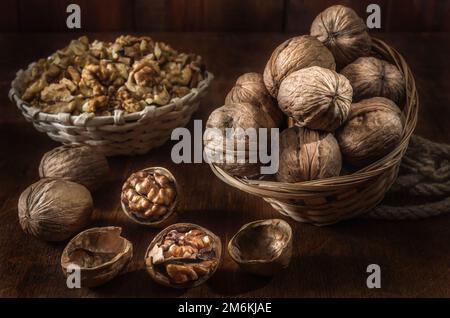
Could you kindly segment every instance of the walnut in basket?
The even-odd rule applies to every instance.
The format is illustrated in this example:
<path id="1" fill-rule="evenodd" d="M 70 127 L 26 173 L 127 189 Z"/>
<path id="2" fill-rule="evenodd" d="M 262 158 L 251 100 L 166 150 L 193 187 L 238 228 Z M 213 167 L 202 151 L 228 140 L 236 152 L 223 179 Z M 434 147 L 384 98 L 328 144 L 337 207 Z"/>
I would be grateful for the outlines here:
<path id="1" fill-rule="evenodd" d="M 405 82 L 403 76 L 397 67 L 383 60 L 373 57 L 360 57 L 354 62 L 346 66 L 341 72 L 350 82 L 353 88 L 353 101 L 356 102 L 366 98 L 377 97 L 385 97 L 393 101 L 398 105 L 404 100 L 405 94 Z"/>
<path id="2" fill-rule="evenodd" d="M 293 72 L 303 68 L 314 66 L 318 66 L 334 70 L 336 65 L 334 58 L 330 51 L 319 41 L 315 38 L 307 35 L 292 38 L 287 40 L 278 46 L 273 52 L 265 67 L 263 76 L 264 82 L 270 94 L 276 98 L 278 93 L 279 86 L 283 80 L 286 77 Z"/>
<path id="3" fill-rule="evenodd" d="M 293 118 L 299 126 L 328 131 L 333 131 L 343 124 L 347 118 L 352 100 L 352 88 L 349 82 L 344 76 L 339 74 L 334 71 L 316 66 L 312 66 L 292 73 L 284 79 L 280 86 L 277 99 L 280 107 L 285 114 Z"/>
<path id="4" fill-rule="evenodd" d="M 340 5 L 334 5 L 321 12 L 314 20 L 311 26 L 310 34 L 325 44 L 332 52 L 338 66 L 342 67 L 352 62 L 357 58 L 362 56 L 366 56 L 370 53 L 371 47 L 371 38 L 368 33 L 366 25 L 363 20 L 359 17 L 353 9 Z"/>
<path id="5" fill-rule="evenodd" d="M 270 95 L 265 86 L 262 75 L 258 73 L 245 73 L 238 78 L 234 86 L 227 95 L 225 100 L 225 104 L 238 103 L 248 103 L 256 105 L 268 114 L 274 122 L 274 126 L 280 127 L 284 120 L 284 115 L 278 107 L 274 98 Z"/>
<path id="6" fill-rule="evenodd" d="M 326 132 L 313 130 L 294 126 L 283 131 L 280 135 L 280 145 L 279 168 L 276 177 L 278 181 L 292 183 L 338 176 L 340 172 L 342 165 L 341 153 L 337 142 L 333 134 Z"/>
<path id="7" fill-rule="evenodd" d="M 347 122 L 337 131 L 336 136 L 345 161 L 357 167 L 364 167 L 383 157 L 392 151 L 399 143 L 402 137 L 403 129 L 403 117 L 401 111 L 394 102 L 386 98 L 380 97 L 375 97 L 352 104 L 350 113 Z"/>
<path id="8" fill-rule="evenodd" d="M 259 175 L 261 164 L 258 157 L 259 145 L 245 133 L 249 129 L 253 129 L 256 135 L 259 133 L 259 128 L 276 128 L 273 121 L 266 112 L 257 106 L 249 103 L 235 103 L 231 104 L 227 104 L 213 111 L 208 119 L 204 136 L 204 149 L 209 161 L 215 164 L 233 175 L 243 177 L 255 177 Z"/>

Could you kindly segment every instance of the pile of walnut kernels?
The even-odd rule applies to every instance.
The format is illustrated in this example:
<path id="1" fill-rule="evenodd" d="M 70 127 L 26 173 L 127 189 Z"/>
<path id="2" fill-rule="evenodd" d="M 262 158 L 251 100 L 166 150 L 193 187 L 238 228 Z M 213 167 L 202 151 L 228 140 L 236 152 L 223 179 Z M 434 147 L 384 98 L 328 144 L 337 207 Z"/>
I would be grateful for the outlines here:
<path id="1" fill-rule="evenodd" d="M 67 47 L 54 53 L 47 59 L 41 59 L 25 71 L 24 78 L 25 84 L 21 93 L 23 100 L 47 113 L 69 113 L 76 115 L 86 112 L 98 115 L 112 115 L 116 109 L 130 113 L 141 111 L 145 106 L 150 105 L 160 106 L 168 104 L 173 98 L 185 96 L 204 79 L 204 68 L 201 57 L 193 54 L 179 53 L 166 44 L 154 41 L 148 37 L 120 36 L 112 43 L 103 42 L 95 40 L 90 44 L 87 37 L 81 37 L 77 40 L 73 40 Z"/>

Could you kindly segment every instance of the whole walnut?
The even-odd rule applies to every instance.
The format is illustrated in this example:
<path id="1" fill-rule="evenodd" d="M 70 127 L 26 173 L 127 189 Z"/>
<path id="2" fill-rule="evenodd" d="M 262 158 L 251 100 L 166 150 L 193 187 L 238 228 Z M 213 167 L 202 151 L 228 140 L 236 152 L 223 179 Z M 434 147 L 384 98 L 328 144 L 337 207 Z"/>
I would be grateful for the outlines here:
<path id="1" fill-rule="evenodd" d="M 325 44 L 333 54 L 338 66 L 342 67 L 352 62 L 359 57 L 368 55 L 370 53 L 372 44 L 371 38 L 367 31 L 367 27 L 363 20 L 359 17 L 353 9 L 340 5 L 334 5 L 321 12 L 314 20 L 311 26 L 310 34 Z"/>
<path id="2" fill-rule="evenodd" d="M 292 183 L 331 177 L 339 176 L 342 165 L 342 160 L 339 146 L 333 134 L 326 132 L 313 130 L 296 126 L 294 126 L 283 131 L 280 135 L 280 145 L 279 168 L 276 177 L 278 181 Z"/>
<path id="3" fill-rule="evenodd" d="M 106 181 L 109 173 L 109 168 L 107 160 L 105 156 L 91 147 L 83 145 L 65 145 L 56 148 L 48 152 L 42 157 L 39 168 L 39 174 L 41 178 L 53 177 L 56 178 L 63 178 L 86 186 L 89 190 L 94 191 Z"/>
<path id="4" fill-rule="evenodd" d="M 319 66 L 330 69 L 335 70 L 336 67 L 334 58 L 331 52 L 319 41 L 315 38 L 307 35 L 290 38 L 278 46 L 273 52 L 265 67 L 263 77 L 265 85 L 269 92 L 273 97 L 277 96 L 279 86 L 283 80 L 285 78 L 291 73 L 300 69 L 315 66 Z"/>
<path id="5" fill-rule="evenodd" d="M 258 160 L 258 143 L 254 140 L 250 140 L 249 136 L 242 134 L 248 129 L 254 128 L 257 135 L 260 128 L 275 128 L 273 121 L 264 111 L 257 106 L 247 103 L 234 103 L 232 104 L 227 104 L 214 110 L 208 118 L 204 135 L 204 149 L 209 161 L 215 164 L 233 175 L 244 177 L 253 177 L 259 175 L 261 163 Z M 232 130 L 232 133 L 227 134 L 227 130 Z M 268 130 L 269 137 L 266 139 L 269 141 L 270 131 Z"/>
<path id="6" fill-rule="evenodd" d="M 281 126 L 284 120 L 284 116 L 283 114 L 276 104 L 276 102 L 266 89 L 262 75 L 258 73 L 245 73 L 238 78 L 235 85 L 226 96 L 225 104 L 236 103 L 248 103 L 253 104 L 259 107 L 271 117 L 277 127 Z"/>
<path id="7" fill-rule="evenodd" d="M 336 136 L 340 146 L 345 161 L 357 167 L 361 167 L 366 166 L 383 157 L 392 151 L 399 143 L 402 137 L 403 125 L 403 119 L 401 111 L 391 100 L 381 97 L 375 97 L 352 104 L 350 113 L 347 122 L 337 132 Z"/>
<path id="8" fill-rule="evenodd" d="M 278 97 L 279 106 L 285 114 L 293 118 L 299 126 L 315 129 L 329 131 L 333 131 L 343 124 L 347 118 L 352 100 L 352 88 L 349 82 L 344 76 L 339 74 L 334 71 L 316 66 L 307 68 L 292 73 L 284 79 L 280 86 Z"/>
<path id="9" fill-rule="evenodd" d="M 45 241 L 62 241 L 69 238 L 87 226 L 90 220 L 93 209 L 93 203 L 91 195 L 87 188 L 82 185 L 63 179 L 45 178 L 31 185 L 21 194 L 18 204 L 18 212 L 20 225 L 25 232 Z"/>
<path id="10" fill-rule="evenodd" d="M 374 57 L 360 57 L 354 62 L 346 66 L 341 72 L 350 82 L 353 88 L 353 100 L 354 102 L 373 97 L 385 97 L 392 100 L 398 105 L 404 100 L 405 94 L 405 81 L 403 76 L 397 67 L 383 60 L 378 59 Z"/>

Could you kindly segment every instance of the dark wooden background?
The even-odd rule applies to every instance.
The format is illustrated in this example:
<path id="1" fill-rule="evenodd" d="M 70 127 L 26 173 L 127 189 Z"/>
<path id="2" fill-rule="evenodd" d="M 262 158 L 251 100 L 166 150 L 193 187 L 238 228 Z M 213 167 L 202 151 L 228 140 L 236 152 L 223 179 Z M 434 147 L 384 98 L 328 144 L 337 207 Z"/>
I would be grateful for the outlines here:
<path id="1" fill-rule="evenodd" d="M 361 16 L 366 17 L 366 6 L 371 3 L 378 3 L 382 9 L 382 31 L 406 31 L 411 32 L 450 31 L 450 0 L 347 0 L 343 1 L 323 0 L 94 0 L 1 0 L 0 5 L 0 31 L 66 31 L 67 5 L 71 3 L 80 4 L 82 13 L 82 31 L 208 31 L 221 32 L 225 31 L 264 32 L 306 32 L 312 20 L 321 10 L 333 4 L 340 3 L 354 8 Z"/>

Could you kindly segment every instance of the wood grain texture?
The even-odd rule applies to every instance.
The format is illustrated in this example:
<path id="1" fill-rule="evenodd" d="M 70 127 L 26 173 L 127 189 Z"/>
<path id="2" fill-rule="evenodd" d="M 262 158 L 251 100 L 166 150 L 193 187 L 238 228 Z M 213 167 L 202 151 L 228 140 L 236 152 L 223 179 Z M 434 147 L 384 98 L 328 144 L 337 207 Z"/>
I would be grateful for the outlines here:
<path id="1" fill-rule="evenodd" d="M 92 226 L 116 225 L 123 227 L 123 235 L 133 243 L 135 252 L 129 272 L 100 287 L 93 289 L 68 289 L 58 262 L 65 243 L 51 244 L 41 242 L 25 234 L 20 228 L 17 216 L 17 201 L 20 194 L 27 186 L 38 179 L 38 167 L 41 155 L 58 145 L 45 135 L 35 131 L 31 124 L 25 121 L 16 108 L 7 98 L 7 92 L 15 71 L 35 59 L 45 56 L 68 43 L 73 36 L 69 34 L 10 34 L 0 36 L 0 91 L 0 147 L 3 151 L 0 159 L 0 297 L 111 297 L 115 296 L 162 297 L 427 297 L 450 296 L 450 244 L 450 215 L 419 221 L 389 222 L 385 221 L 353 220 L 328 227 L 316 227 L 287 220 L 294 229 L 294 254 L 290 267 L 272 279 L 259 278 L 242 272 L 226 252 L 223 265 L 207 283 L 191 290 L 177 291 L 162 287 L 151 281 L 143 268 L 143 256 L 148 245 L 157 231 L 136 225 L 126 217 L 120 209 L 119 196 L 122 183 L 131 172 L 150 166 L 164 166 L 173 172 L 184 192 L 179 221 L 197 223 L 211 230 L 221 237 L 225 246 L 230 238 L 243 224 L 254 220 L 281 216 L 262 200 L 229 187 L 214 176 L 207 164 L 175 164 L 170 161 L 171 142 L 145 155 L 132 157 L 116 157 L 109 160 L 112 172 L 108 183 L 94 194 L 95 210 Z M 226 94 L 240 74 L 251 71 L 261 72 L 273 48 L 290 36 L 285 34 L 248 34 L 244 35 L 205 33 L 151 33 L 152 37 L 172 44 L 177 50 L 200 53 L 215 76 L 212 87 L 193 118 L 206 120 L 212 110 L 222 104 Z M 379 34 L 381 38 L 398 49 L 409 63 L 415 74 L 421 98 L 421 108 L 416 133 L 436 141 L 450 143 L 449 119 L 450 115 L 450 67 L 447 62 L 450 51 L 450 34 L 402 34 Z M 366 288 L 366 266 L 373 263 L 379 264 L 382 269 L 382 289 L 372 290 Z M 112 40 L 117 34 L 88 34 L 93 39 Z"/>

